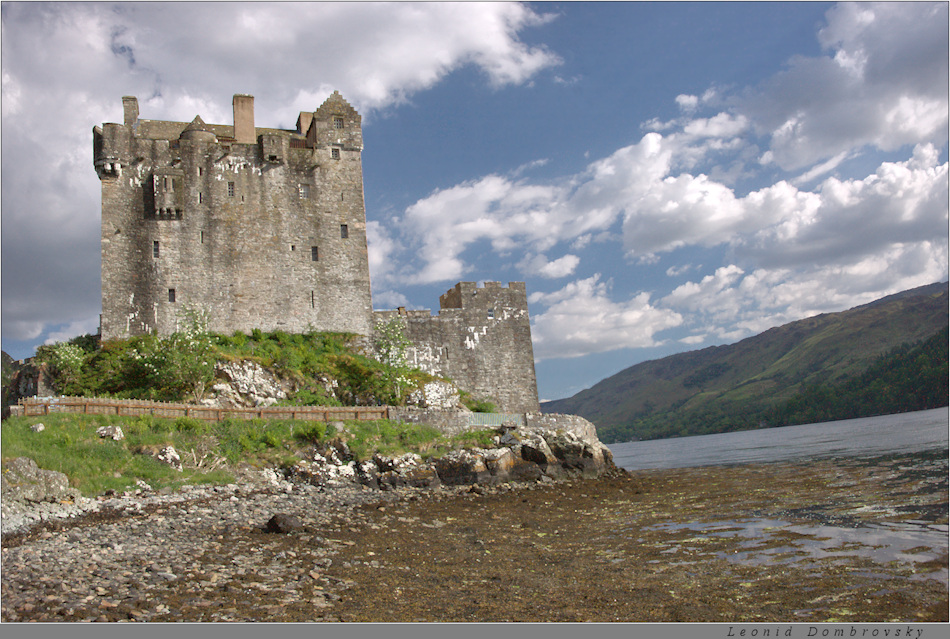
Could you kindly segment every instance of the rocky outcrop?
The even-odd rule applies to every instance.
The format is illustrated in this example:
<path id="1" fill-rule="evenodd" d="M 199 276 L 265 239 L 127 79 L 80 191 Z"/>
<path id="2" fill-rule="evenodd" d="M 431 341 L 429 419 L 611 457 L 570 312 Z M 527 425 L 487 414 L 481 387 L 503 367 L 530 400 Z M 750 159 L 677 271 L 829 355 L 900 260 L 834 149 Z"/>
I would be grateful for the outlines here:
<path id="1" fill-rule="evenodd" d="M 391 457 L 375 454 L 371 460 L 356 460 L 341 438 L 314 449 L 309 459 L 300 462 L 285 471 L 287 478 L 315 485 L 338 485 L 354 482 L 383 491 L 403 487 L 431 488 L 443 485 L 493 485 L 513 481 L 538 481 L 577 477 L 594 477 L 614 468 L 611 452 L 584 428 L 554 430 L 537 426 L 516 427 L 505 425 L 497 429 L 494 448 L 467 448 L 454 451 L 440 457 L 426 460 L 414 453 Z"/>
<path id="2" fill-rule="evenodd" d="M 0 478 L 0 496 L 5 504 L 12 502 L 77 502 L 81 497 L 78 490 L 69 486 L 69 479 L 64 473 L 39 468 L 33 459 L 21 457 L 4 464 Z"/>
<path id="3" fill-rule="evenodd" d="M 263 407 L 270 406 L 282 399 L 286 399 L 289 392 L 293 391 L 292 385 L 254 361 L 245 360 L 230 362 L 218 362 L 215 366 L 216 383 L 212 387 L 214 397 L 202 403 L 209 405 L 228 407 Z"/>

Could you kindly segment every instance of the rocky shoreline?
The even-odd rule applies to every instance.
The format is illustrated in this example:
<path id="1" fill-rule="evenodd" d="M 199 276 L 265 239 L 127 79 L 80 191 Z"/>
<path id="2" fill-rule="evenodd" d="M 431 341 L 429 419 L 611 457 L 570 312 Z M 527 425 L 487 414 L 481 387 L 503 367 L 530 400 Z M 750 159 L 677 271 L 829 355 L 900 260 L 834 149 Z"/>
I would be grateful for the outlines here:
<path id="1" fill-rule="evenodd" d="M 947 461 L 944 455 L 912 456 L 634 472 L 613 469 L 596 477 L 423 488 L 404 485 L 381 491 L 352 481 L 319 486 L 266 471 L 246 471 L 234 485 L 190 489 L 170 494 L 103 497 L 82 516 L 46 521 L 2 538 L 2 621 L 273 621 L 645 621 L 922 622 L 947 620 L 947 497 Z M 917 531 L 891 560 L 877 557 L 886 543 L 879 537 L 865 544 L 857 536 L 828 540 L 828 532 L 865 529 L 895 533 L 912 528 Z"/>

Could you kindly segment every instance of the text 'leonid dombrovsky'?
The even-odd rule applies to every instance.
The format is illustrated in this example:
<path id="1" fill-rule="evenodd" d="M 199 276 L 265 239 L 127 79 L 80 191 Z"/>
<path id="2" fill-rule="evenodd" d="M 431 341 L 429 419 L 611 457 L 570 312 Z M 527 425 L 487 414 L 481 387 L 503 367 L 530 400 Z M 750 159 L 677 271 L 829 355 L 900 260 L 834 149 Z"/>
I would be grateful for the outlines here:
<path id="1" fill-rule="evenodd" d="M 838 627 L 804 626 L 788 626 L 765 626 L 743 627 L 729 626 L 725 637 L 744 637 L 760 639 L 767 637 L 852 638 L 868 639 L 873 638 L 882 639 L 898 638 L 911 639 L 923 639 L 925 628 L 918 628 L 908 625 L 900 625 L 881 627 L 868 627 L 852 626 Z"/>

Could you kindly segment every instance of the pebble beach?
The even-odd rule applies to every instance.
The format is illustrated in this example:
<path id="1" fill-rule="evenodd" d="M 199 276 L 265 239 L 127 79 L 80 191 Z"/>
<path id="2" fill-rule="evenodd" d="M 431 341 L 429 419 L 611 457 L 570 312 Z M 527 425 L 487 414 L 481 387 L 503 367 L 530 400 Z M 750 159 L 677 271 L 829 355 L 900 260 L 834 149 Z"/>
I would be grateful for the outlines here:
<path id="1" fill-rule="evenodd" d="M 63 519 L 50 518 L 10 531 L 5 515 L 2 555 L 2 619 L 6 622 L 49 621 L 146 622 L 150 621 L 383 622 L 521 621 L 918 622 L 947 621 L 947 457 L 946 453 L 646 471 L 612 471 L 596 479 L 379 491 L 357 485 L 321 486 L 290 483 L 269 472 L 247 472 L 237 484 L 175 493 L 102 498 L 83 514 Z M 268 520 L 281 512 L 300 524 L 282 533 L 268 530 Z"/>

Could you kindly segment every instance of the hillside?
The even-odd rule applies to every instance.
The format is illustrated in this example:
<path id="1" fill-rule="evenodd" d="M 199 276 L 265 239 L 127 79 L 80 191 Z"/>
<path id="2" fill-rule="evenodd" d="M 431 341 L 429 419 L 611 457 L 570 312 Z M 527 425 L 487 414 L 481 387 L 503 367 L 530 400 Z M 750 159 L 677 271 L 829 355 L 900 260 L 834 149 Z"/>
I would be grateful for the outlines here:
<path id="1" fill-rule="evenodd" d="M 724 421 L 700 432 L 721 432 L 759 427 L 758 422 L 742 421 L 742 415 L 751 416 L 793 398 L 804 386 L 832 385 L 865 372 L 880 356 L 904 344 L 926 340 L 948 325 L 948 283 L 938 283 L 906 291 L 839 313 L 824 314 L 777 327 L 731 345 L 710 347 L 632 366 L 567 399 L 543 403 L 541 411 L 581 415 L 597 425 L 600 438 L 608 443 L 639 438 L 668 437 L 698 433 L 682 426 L 686 415 L 733 415 L 739 418 Z M 669 428 L 657 430 L 654 425 L 662 415 L 669 417 Z"/>

